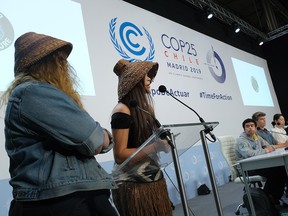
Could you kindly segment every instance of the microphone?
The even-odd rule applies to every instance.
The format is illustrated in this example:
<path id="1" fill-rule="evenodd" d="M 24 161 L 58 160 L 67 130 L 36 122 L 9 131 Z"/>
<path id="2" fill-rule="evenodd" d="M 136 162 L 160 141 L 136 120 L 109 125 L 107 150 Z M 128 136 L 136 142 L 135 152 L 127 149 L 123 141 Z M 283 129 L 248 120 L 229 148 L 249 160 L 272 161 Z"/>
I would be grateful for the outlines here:
<path id="1" fill-rule="evenodd" d="M 144 109 L 138 106 L 137 101 L 135 100 L 131 100 L 129 103 L 132 108 L 136 108 L 145 113 L 149 115 L 154 121 L 156 126 L 159 128 L 161 127 L 161 124 L 151 113 Z M 161 139 L 166 139 L 171 147 L 173 147 L 173 144 L 170 136 L 170 132 L 167 130 L 165 130 L 160 136 Z"/>
<path id="2" fill-rule="evenodd" d="M 206 130 L 204 130 L 206 134 L 208 133 L 213 140 L 213 142 L 217 141 L 215 136 L 212 132 L 213 128 L 212 126 L 208 126 L 202 117 L 192 108 L 187 105 L 177 98 L 172 95 L 169 91 L 167 91 L 166 87 L 164 85 L 160 85 L 158 89 L 161 93 L 166 93 L 186 107 L 191 110 L 196 114 L 199 119 L 200 122 L 204 124 L 203 125 L 205 129 Z"/>
<path id="3" fill-rule="evenodd" d="M 158 128 L 162 126 L 161 125 L 159 121 L 149 112 L 147 110 L 143 109 L 140 107 L 138 105 L 136 100 L 131 100 L 129 103 L 132 108 L 136 108 L 147 114 L 153 119 L 155 123 Z"/>

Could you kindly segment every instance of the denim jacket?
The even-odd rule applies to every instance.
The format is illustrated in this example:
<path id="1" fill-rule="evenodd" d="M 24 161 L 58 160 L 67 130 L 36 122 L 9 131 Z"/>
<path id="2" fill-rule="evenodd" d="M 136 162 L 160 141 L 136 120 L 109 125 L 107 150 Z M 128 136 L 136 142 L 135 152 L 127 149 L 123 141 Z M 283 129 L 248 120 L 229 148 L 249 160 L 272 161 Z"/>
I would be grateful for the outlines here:
<path id="1" fill-rule="evenodd" d="M 116 187 L 115 183 L 110 175 L 106 173 L 96 160 L 94 156 L 95 149 L 103 143 L 104 138 L 103 129 L 87 112 L 82 109 L 69 97 L 57 88 L 49 84 L 34 81 L 21 84 L 14 89 L 9 99 L 6 110 L 5 119 L 5 145 L 7 153 L 10 159 L 10 167 L 9 169 L 11 177 L 10 182 L 13 188 L 13 196 L 15 200 L 24 201 L 35 201 L 57 197 L 79 191 L 84 191 L 102 189 L 111 189 Z"/>

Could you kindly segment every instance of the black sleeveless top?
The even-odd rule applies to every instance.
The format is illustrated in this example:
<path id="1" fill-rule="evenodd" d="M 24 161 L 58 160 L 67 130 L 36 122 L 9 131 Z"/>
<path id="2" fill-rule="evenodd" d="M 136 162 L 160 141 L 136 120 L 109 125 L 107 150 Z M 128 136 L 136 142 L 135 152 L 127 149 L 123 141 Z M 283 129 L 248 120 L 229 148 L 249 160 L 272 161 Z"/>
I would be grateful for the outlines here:
<path id="1" fill-rule="evenodd" d="M 129 163 L 127 165 L 123 170 L 123 172 L 119 174 L 118 178 L 122 181 L 146 182 L 150 182 L 158 180 L 162 178 L 163 176 L 156 156 L 150 157 L 148 156 L 142 160 L 138 162 L 133 164 Z M 112 115 L 111 120 L 111 129 L 129 129 L 129 134 L 127 148 L 135 148 L 140 147 L 135 145 L 136 139 L 135 123 L 133 117 L 125 113 L 117 112 Z"/>
<path id="2" fill-rule="evenodd" d="M 129 133 L 128 142 L 127 148 L 135 148 L 140 147 L 135 145 L 136 141 L 136 137 L 135 124 L 133 119 L 132 116 L 125 113 L 117 112 L 118 113 L 114 113 L 111 118 L 111 128 L 114 129 L 129 129 Z"/>

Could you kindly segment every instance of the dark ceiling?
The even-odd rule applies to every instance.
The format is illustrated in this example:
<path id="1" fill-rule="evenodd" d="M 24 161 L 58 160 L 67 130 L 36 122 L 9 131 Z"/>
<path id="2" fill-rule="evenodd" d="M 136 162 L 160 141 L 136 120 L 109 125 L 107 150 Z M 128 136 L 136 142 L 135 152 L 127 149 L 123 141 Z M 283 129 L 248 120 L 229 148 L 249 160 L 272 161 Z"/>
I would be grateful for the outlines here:
<path id="1" fill-rule="evenodd" d="M 237 16 L 258 29 L 266 33 L 273 31 L 284 26 L 288 24 L 288 0 L 215 0 L 214 2 L 225 8 L 233 13 Z"/>
<path id="2" fill-rule="evenodd" d="M 256 37 L 260 37 L 264 38 L 268 41 L 288 33 L 288 0 L 187 0 L 185 1 L 199 8 L 203 9 L 208 6 L 212 9 L 215 14 L 215 17 L 230 25 L 235 22 L 241 26 L 243 31 L 251 36 Z"/>

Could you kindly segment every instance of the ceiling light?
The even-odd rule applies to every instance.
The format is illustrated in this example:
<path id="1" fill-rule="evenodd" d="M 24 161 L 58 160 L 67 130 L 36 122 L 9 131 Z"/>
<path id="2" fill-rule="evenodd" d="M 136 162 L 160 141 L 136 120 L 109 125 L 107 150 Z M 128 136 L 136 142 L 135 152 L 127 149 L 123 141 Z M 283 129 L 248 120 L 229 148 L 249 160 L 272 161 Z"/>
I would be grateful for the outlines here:
<path id="1" fill-rule="evenodd" d="M 204 8 L 204 10 L 206 14 L 208 19 L 211 19 L 213 16 L 213 12 L 211 8 L 207 6 Z"/>
<path id="2" fill-rule="evenodd" d="M 263 45 L 264 41 L 262 38 L 259 38 L 258 41 L 258 45 L 261 46 Z"/>
<path id="3" fill-rule="evenodd" d="M 234 32 L 237 33 L 240 31 L 240 27 L 237 23 L 233 23 Z"/>

